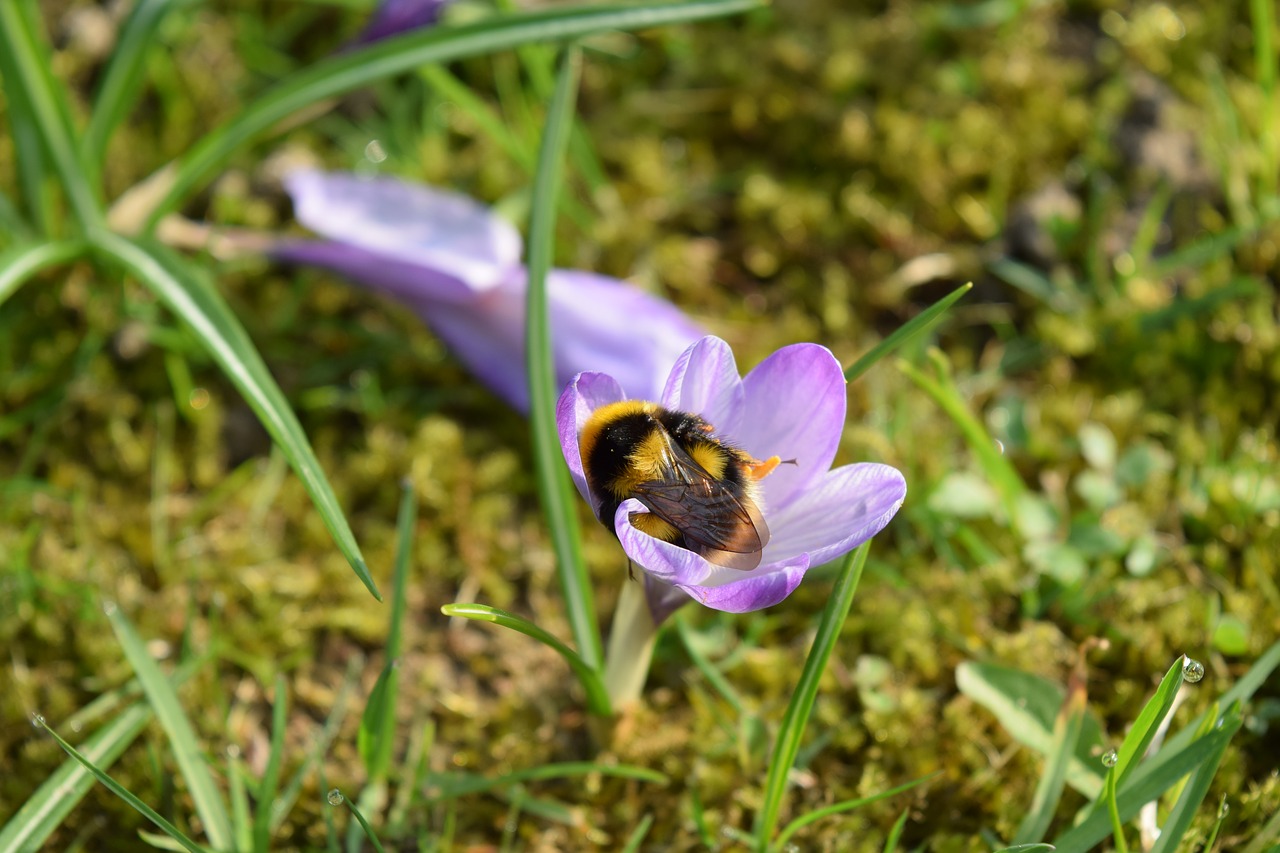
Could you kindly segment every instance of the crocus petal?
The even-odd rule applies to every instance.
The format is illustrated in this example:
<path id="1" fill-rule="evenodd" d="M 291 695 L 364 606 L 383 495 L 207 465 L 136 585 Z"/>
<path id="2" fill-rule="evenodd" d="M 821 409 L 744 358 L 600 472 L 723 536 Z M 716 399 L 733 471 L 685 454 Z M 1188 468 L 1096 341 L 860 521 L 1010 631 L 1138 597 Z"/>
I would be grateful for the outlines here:
<path id="1" fill-rule="evenodd" d="M 829 471 L 780 513 L 768 515 L 772 537 L 763 554 L 767 561 L 784 560 L 806 552 L 812 563 L 817 565 L 840 556 L 869 539 L 881 530 L 899 509 L 906 496 L 906 481 L 897 469 L 878 463 L 859 463 Z"/>
<path id="2" fill-rule="evenodd" d="M 556 269 L 549 272 L 547 286 L 554 354 L 558 373 L 565 377 L 587 368 L 612 375 L 633 399 L 657 400 L 662 391 L 665 379 L 682 352 L 705 335 L 705 331 L 687 317 L 671 303 L 615 279 L 589 272 Z"/>
<path id="3" fill-rule="evenodd" d="M 670 409 L 698 414 L 715 427 L 717 436 L 735 436 L 742 415 L 744 392 L 732 350 L 722 339 L 708 336 L 699 340 L 682 353 L 671 370 L 661 400 L 664 406 Z"/>
<path id="4" fill-rule="evenodd" d="M 776 455 L 796 463 L 780 465 L 761 482 L 764 504 L 772 526 L 773 513 L 783 510 L 829 469 L 837 451 L 846 416 L 846 384 L 840 364 L 827 348 L 814 344 L 797 344 L 778 350 L 763 361 L 743 379 L 745 398 L 742 422 L 732 438 L 740 447 L 761 460 Z"/>
<path id="5" fill-rule="evenodd" d="M 787 564 L 766 574 L 758 575 L 712 587 L 679 585 L 681 589 L 696 601 L 713 609 L 735 613 L 749 612 L 769 607 L 785 599 L 801 582 L 810 565 L 810 560 L 806 557 Z"/>
<path id="6" fill-rule="evenodd" d="M 698 554 L 640 531 L 631 524 L 630 517 L 631 513 L 647 513 L 648 509 L 637 499 L 628 499 L 619 506 L 614 518 L 614 529 L 625 551 L 632 561 L 658 580 L 679 586 L 694 596 L 693 588 L 705 589 L 801 568 L 807 568 L 811 561 L 807 554 L 794 555 L 787 559 L 770 561 L 750 571 L 733 569 L 711 563 Z"/>
<path id="7" fill-rule="evenodd" d="M 475 292 L 453 275 L 431 268 L 390 257 L 344 243 L 294 240 L 277 242 L 270 250 L 277 259 L 289 262 L 324 267 L 372 290 L 390 294 L 403 300 L 412 302 L 428 296 L 439 302 L 466 302 L 475 298 Z"/>
<path id="8" fill-rule="evenodd" d="M 383 0 L 359 36 L 354 40 L 356 44 L 365 44 L 425 26 L 436 24 L 451 0 Z"/>
<path id="9" fill-rule="evenodd" d="M 626 399 L 622 389 L 612 377 L 602 373 L 586 372 L 577 375 L 571 380 L 557 402 L 556 413 L 557 426 L 563 454 L 574 482 L 583 498 L 595 511 L 596 503 L 590 494 L 582 468 L 578 437 L 582 428 L 595 410 L 604 405 Z"/>
<path id="10" fill-rule="evenodd" d="M 630 521 L 630 513 L 648 513 L 648 509 L 637 499 L 629 499 L 622 502 L 615 513 L 614 528 L 624 550 L 633 561 L 654 577 L 667 583 L 687 585 L 698 585 L 711 575 L 714 567 L 701 556 L 689 550 L 656 538 L 633 527 Z"/>
<path id="11" fill-rule="evenodd" d="M 520 263 L 521 238 L 515 227 L 466 196 L 388 177 L 362 177 L 347 173 L 326 173 L 303 169 L 286 176 L 285 185 L 293 199 L 296 218 L 310 229 L 330 239 L 394 260 L 429 269 L 451 284 L 448 288 L 436 285 L 418 292 L 439 299 L 464 300 L 472 293 L 496 287 L 508 279 L 512 269 Z"/>

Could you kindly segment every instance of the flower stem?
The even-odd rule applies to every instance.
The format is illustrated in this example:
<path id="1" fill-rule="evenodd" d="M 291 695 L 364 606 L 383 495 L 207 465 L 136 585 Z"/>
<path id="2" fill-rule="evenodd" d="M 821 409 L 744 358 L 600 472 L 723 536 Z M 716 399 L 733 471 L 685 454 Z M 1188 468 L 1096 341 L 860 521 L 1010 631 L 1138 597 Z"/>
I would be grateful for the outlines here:
<path id="1" fill-rule="evenodd" d="M 616 607 L 607 650 L 604 674 L 604 682 L 614 713 L 619 713 L 638 700 L 647 676 L 654 648 L 657 630 L 649 611 L 642 581 L 630 580 L 623 584 Z"/>

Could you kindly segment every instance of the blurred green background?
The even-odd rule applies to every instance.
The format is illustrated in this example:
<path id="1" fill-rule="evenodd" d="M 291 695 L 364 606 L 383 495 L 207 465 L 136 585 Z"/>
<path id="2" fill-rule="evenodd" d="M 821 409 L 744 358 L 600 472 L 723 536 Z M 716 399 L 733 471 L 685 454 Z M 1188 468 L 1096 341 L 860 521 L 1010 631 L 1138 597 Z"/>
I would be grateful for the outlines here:
<path id="1" fill-rule="evenodd" d="M 911 794 L 814 825 L 800 849 L 876 849 L 907 804 L 906 848 L 985 851 L 984 829 L 1008 838 L 1026 810 L 1043 764 L 955 685 L 962 661 L 999 662 L 1063 683 L 1085 641 L 1109 641 L 1089 655 L 1089 703 L 1115 743 L 1178 653 L 1203 661 L 1207 674 L 1178 716 L 1189 719 L 1244 671 L 1280 630 L 1280 481 L 1277 477 L 1280 108 L 1275 103 L 1276 56 L 1256 53 L 1256 3 L 781 0 L 739 19 L 588 40 L 579 111 L 594 156 L 572 158 L 556 262 L 626 278 L 675 302 L 733 345 L 744 370 L 785 343 L 819 341 L 847 364 L 921 309 L 967 280 L 976 283 L 932 338 L 850 385 L 850 419 L 839 461 L 882 460 L 907 474 L 908 503 L 873 546 L 868 571 L 821 691 L 789 808 L 794 814 L 940 772 Z M 291 698 L 286 757 L 295 770 L 355 671 L 354 696 L 367 695 L 381 667 L 387 614 L 354 579 L 295 476 L 198 343 L 138 285 L 77 265 L 25 287 L 0 308 L 0 648 L 6 649 L 0 709 L 0 823 L 63 759 L 26 721 L 33 710 L 56 724 L 131 675 L 99 605 L 115 600 L 164 661 L 196 648 L 209 656 L 180 692 L 210 754 L 235 746 L 250 767 L 265 760 L 272 679 L 285 674 Z M 745 703 L 740 714 L 707 684 L 673 630 L 660 639 L 645 706 L 623 723 L 603 757 L 595 755 L 579 696 L 555 654 L 520 635 L 446 620 L 439 605 L 472 599 L 529 615 L 561 638 L 569 636 L 533 487 L 526 424 L 467 375 L 409 311 L 318 271 L 204 256 L 301 418 L 382 587 L 390 577 L 400 479 L 410 480 L 420 505 L 401 678 L 399 761 L 423 746 L 431 769 L 492 773 L 592 757 L 650 766 L 672 777 L 666 788 L 595 777 L 532 786 L 545 812 L 522 811 L 509 835 L 522 850 L 615 849 L 644 814 L 654 814 L 653 849 L 704 849 L 695 813 L 712 829 L 749 826 L 776 727 L 830 587 L 819 570 L 783 605 L 741 617 L 689 610 L 687 625 Z M 408 75 L 341 99 L 246 150 L 182 215 L 195 224 L 297 233 L 279 178 L 303 164 L 423 179 L 490 202 L 523 224 L 545 100 L 514 53 L 451 65 L 487 114 L 453 96 L 435 71 Z M 110 148 L 109 195 L 122 193 L 284 75 L 338 51 L 363 25 L 367 3 L 191 3 L 162 26 L 142 103 Z M 1242 845 L 1280 806 L 1276 684 L 1254 703 L 1207 800 L 1228 799 L 1219 849 Z M 41 2 L 59 74 L 86 104 L 111 48 L 121 4 Z M 136 850 L 140 818 L 99 787 L 70 818 L 53 849 Z M 502 839 L 510 802 L 481 794 L 414 814 L 413 828 L 431 834 L 453 819 L 458 850 Z M 190 814 L 155 726 L 113 771 L 158 810 Z M 322 764 L 327 782 L 355 794 L 361 783 L 355 700 Z M 624 555 L 602 528 L 584 524 L 602 614 L 625 576 Z M 325 784 L 314 778 L 280 837 L 282 849 L 322 845 Z M 911 371 L 970 412 L 994 444 L 970 441 Z M 0 189 L 16 194 L 13 141 L 0 135 Z M 452 20 L 488 14 L 488 6 L 461 4 Z M 1068 792 L 1061 822 L 1085 801 Z M 498 116 L 504 135 L 490 133 L 480 115 Z"/>

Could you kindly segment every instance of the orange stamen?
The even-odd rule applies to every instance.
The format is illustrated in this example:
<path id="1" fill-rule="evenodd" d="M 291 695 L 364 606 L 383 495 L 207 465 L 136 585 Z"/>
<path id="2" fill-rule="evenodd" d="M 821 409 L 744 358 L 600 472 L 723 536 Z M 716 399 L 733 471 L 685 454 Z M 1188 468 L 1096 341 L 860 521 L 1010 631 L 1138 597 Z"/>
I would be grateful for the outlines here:
<path id="1" fill-rule="evenodd" d="M 775 455 L 763 461 L 753 459 L 751 463 L 746 466 L 754 479 L 760 480 L 772 473 L 782 461 L 779 456 Z"/>

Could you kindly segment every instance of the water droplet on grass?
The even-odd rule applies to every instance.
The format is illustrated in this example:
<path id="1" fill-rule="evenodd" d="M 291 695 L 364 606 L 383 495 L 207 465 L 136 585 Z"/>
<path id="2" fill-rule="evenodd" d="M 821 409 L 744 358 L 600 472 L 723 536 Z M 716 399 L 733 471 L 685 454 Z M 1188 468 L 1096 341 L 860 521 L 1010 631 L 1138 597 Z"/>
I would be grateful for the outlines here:
<path id="1" fill-rule="evenodd" d="M 339 789 L 335 788 L 329 791 L 327 795 L 327 800 L 330 805 L 337 806 L 342 805 L 345 801 L 345 797 Z"/>
<path id="2" fill-rule="evenodd" d="M 29 717 L 31 724 L 34 728 L 41 729 L 45 728 L 46 724 L 46 721 L 44 716 L 36 712 L 32 712 Z"/>
<path id="3" fill-rule="evenodd" d="M 1220 805 L 1217 814 L 1217 818 L 1221 820 L 1226 818 L 1230 811 L 1230 807 L 1226 800 L 1225 795 L 1220 803 Z"/>
<path id="4" fill-rule="evenodd" d="M 1101 761 L 1104 766 L 1110 768 L 1116 766 L 1118 759 L 1118 753 L 1116 749 L 1113 748 L 1106 751 L 1101 757 Z"/>
<path id="5" fill-rule="evenodd" d="M 1182 674 L 1185 681 L 1191 683 L 1196 683 L 1202 680 L 1205 672 L 1203 664 L 1198 661 L 1192 659 L 1184 656 L 1183 670 Z"/>

